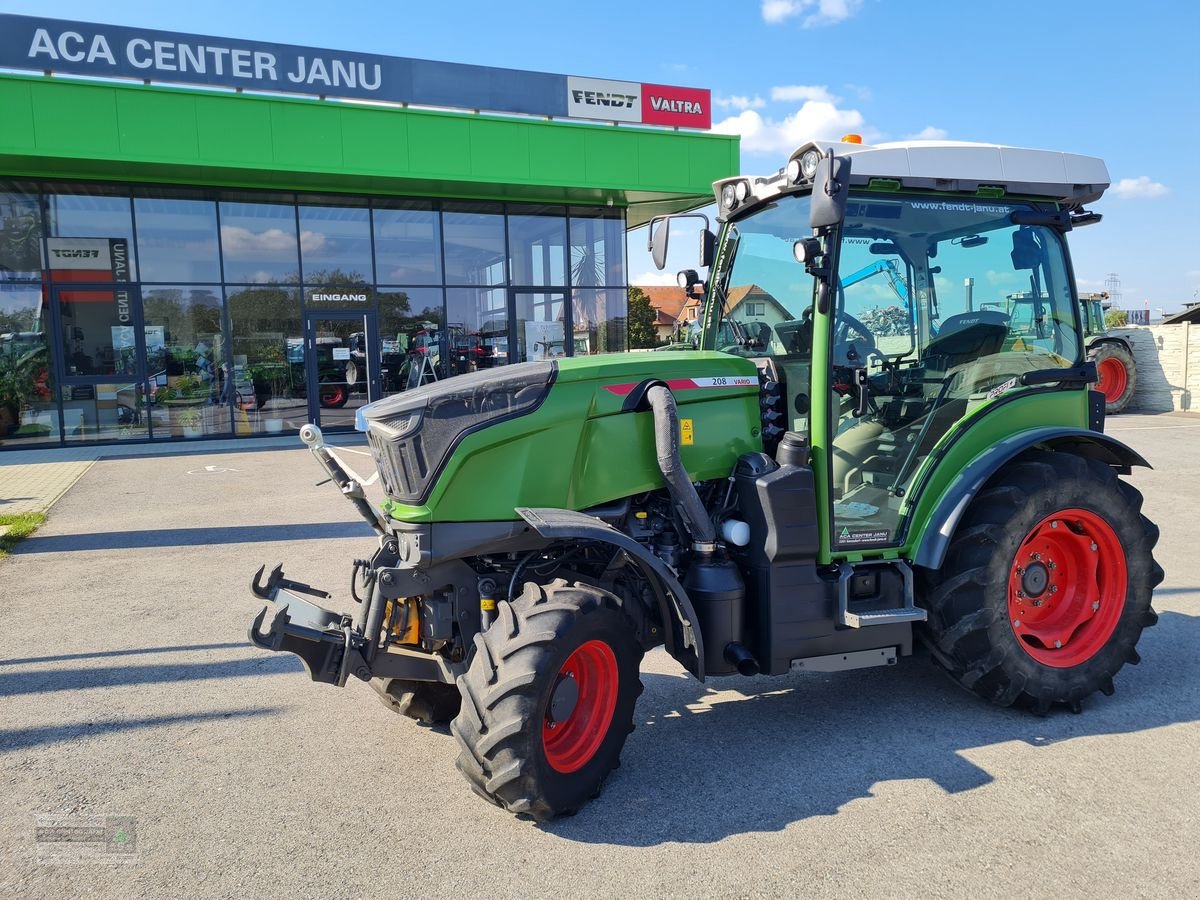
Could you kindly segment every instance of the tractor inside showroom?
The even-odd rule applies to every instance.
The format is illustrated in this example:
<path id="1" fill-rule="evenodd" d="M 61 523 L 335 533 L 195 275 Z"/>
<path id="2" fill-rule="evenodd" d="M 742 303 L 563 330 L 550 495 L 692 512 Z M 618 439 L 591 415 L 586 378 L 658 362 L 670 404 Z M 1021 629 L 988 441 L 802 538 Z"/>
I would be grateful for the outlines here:
<path id="1" fill-rule="evenodd" d="M 679 274 L 684 289 L 706 296 L 698 350 L 545 360 L 480 371 L 415 388 L 359 411 L 387 498 L 378 509 L 311 425 L 300 436 L 379 536 L 374 556 L 353 563 L 353 614 L 317 606 L 326 592 L 260 569 L 251 587 L 270 604 L 252 622 L 249 636 L 260 648 L 297 654 L 314 681 L 341 686 L 354 677 L 371 683 L 395 710 L 426 723 L 447 723 L 459 746 L 458 766 L 476 793 L 505 809 L 544 820 L 575 811 L 598 793 L 633 729 L 642 654 L 660 646 L 696 678 L 840 671 L 893 664 L 920 645 L 966 689 L 997 705 L 1077 710 L 1094 691 L 1110 695 L 1121 666 L 1138 662 L 1138 637 L 1156 621 L 1150 595 L 1164 575 L 1152 555 L 1159 531 L 1141 512 L 1141 494 L 1122 478 L 1147 461 L 1103 431 L 1105 404 L 1089 361 L 1065 236 L 1101 217 L 1085 209 L 1110 183 L 1103 161 L 1071 154 L 991 145 L 920 143 L 871 146 L 847 141 L 805 143 L 775 175 L 726 179 L 714 185 L 722 232 L 702 231 L 700 268 Z M 651 250 L 662 267 L 671 218 L 651 224 Z"/>

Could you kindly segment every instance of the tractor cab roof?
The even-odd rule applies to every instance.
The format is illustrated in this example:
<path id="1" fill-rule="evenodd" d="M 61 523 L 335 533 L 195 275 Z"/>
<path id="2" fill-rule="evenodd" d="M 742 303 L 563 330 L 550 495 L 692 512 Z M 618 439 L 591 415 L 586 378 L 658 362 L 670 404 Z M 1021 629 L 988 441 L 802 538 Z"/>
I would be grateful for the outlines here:
<path id="1" fill-rule="evenodd" d="M 918 141 L 885 143 L 873 145 L 844 141 L 810 141 L 800 146 L 788 159 L 801 161 L 814 150 L 820 156 L 832 150 L 835 155 L 852 157 L 851 185 L 865 186 L 872 182 L 896 182 L 892 189 L 966 193 L 989 197 L 1014 196 L 1045 198 L 1073 209 L 1100 198 L 1111 182 L 1105 163 L 1098 158 L 1057 151 L 1022 148 L 992 144 L 945 141 Z M 785 192 L 803 189 L 811 185 L 811 165 L 785 166 L 772 176 L 758 178 L 731 178 L 713 183 L 719 205 L 723 186 L 728 183 L 749 182 L 741 191 L 748 195 L 743 204 L 749 206 Z"/>

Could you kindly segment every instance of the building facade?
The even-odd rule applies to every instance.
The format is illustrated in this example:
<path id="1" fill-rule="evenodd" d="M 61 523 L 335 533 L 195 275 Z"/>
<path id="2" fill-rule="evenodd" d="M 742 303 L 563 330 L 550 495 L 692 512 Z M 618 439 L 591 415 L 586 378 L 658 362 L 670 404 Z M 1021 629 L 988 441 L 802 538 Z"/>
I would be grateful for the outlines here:
<path id="1" fill-rule="evenodd" d="M 737 139 L 704 133 L 621 125 L 358 102 L 11 73 L 0 75 L 0 104 L 9 126 L 0 131 L 0 447 L 8 448 L 104 441 L 156 441 L 280 433 L 314 420 L 327 429 L 351 428 L 354 409 L 377 398 L 461 374 L 522 361 L 626 350 L 625 229 L 708 201 L 711 182 L 737 171 Z M 37 20 L 2 16 L 28 28 L 34 55 L 89 45 L 83 24 L 71 23 L 78 45 Z M 157 40 L 123 35 L 129 60 Z M 573 84 L 570 102 L 590 96 Z M 105 41 L 115 59 L 122 44 Z"/>

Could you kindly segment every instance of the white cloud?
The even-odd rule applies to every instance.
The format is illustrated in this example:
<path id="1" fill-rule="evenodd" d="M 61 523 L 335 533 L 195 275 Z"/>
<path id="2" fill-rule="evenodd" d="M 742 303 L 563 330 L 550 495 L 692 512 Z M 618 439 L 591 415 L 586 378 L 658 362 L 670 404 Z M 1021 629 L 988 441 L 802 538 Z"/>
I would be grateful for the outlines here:
<path id="1" fill-rule="evenodd" d="M 852 94 L 861 101 L 866 102 L 873 99 L 873 93 L 870 87 L 851 83 L 847 83 L 843 86 L 844 90 Z"/>
<path id="2" fill-rule="evenodd" d="M 728 97 L 718 96 L 714 96 L 713 103 L 717 106 L 724 108 L 732 108 L 740 110 L 753 109 L 758 109 L 766 106 L 766 101 L 760 96 L 756 95 L 752 98 L 744 95 L 733 95 Z"/>
<path id="3" fill-rule="evenodd" d="M 632 285 L 645 286 L 678 286 L 677 277 L 676 273 L 670 272 L 665 272 L 647 271 L 631 279 L 629 283 Z"/>
<path id="4" fill-rule="evenodd" d="M 226 225 L 221 227 L 221 239 L 224 252 L 235 258 L 271 257 L 283 254 L 295 254 L 296 242 L 295 233 L 278 228 L 269 228 L 260 232 L 255 232 L 243 227 Z M 300 244 L 303 250 L 310 253 L 323 249 L 327 242 L 325 235 L 319 232 L 309 231 L 302 231 L 300 235 Z"/>
<path id="5" fill-rule="evenodd" d="M 861 7 L 863 0 L 762 0 L 761 11 L 763 20 L 769 24 L 777 24 L 795 17 L 803 16 L 802 24 L 805 28 L 836 24 L 856 14 Z"/>
<path id="6" fill-rule="evenodd" d="M 856 110 L 842 110 L 831 103 L 810 100 L 794 113 L 781 120 L 765 118 L 754 110 L 748 110 L 713 125 L 713 132 L 741 135 L 741 149 L 750 153 L 788 153 L 807 141 L 815 139 L 835 140 L 847 132 L 863 131 L 864 117 Z"/>
<path id="7" fill-rule="evenodd" d="M 783 102 L 815 101 L 835 104 L 841 99 L 830 94 L 826 86 L 795 85 L 773 86 L 770 91 L 771 100 Z"/>
<path id="8" fill-rule="evenodd" d="M 1155 198 L 1163 196 L 1170 192 L 1164 184 L 1153 181 L 1147 176 L 1143 175 L 1136 178 L 1124 178 L 1112 185 L 1111 192 L 1121 199 L 1132 199 Z"/>
<path id="9" fill-rule="evenodd" d="M 949 133 L 944 129 L 930 125 L 926 127 L 919 132 L 908 136 L 905 140 L 928 140 L 933 141 L 946 139 Z"/>

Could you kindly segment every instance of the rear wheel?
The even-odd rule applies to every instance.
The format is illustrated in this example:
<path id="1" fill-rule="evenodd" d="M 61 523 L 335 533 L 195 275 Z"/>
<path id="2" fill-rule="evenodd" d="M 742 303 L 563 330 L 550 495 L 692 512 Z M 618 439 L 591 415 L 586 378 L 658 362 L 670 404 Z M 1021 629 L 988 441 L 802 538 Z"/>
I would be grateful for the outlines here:
<path id="1" fill-rule="evenodd" d="M 496 622 L 476 639 L 476 652 L 467 673 L 458 679 L 463 708 L 450 727 L 461 747 L 458 766 L 478 794 L 505 809 L 543 821 L 574 812 L 599 792 L 605 778 L 617 765 L 626 737 L 633 729 L 633 708 L 642 689 L 638 671 L 643 652 L 634 637 L 633 627 L 613 596 L 591 586 L 558 580 L 547 586 L 529 584 L 514 603 L 500 602 Z"/>
<path id="2" fill-rule="evenodd" d="M 1136 384 L 1136 371 L 1134 359 L 1131 353 L 1121 344 L 1110 342 L 1104 342 L 1095 346 L 1089 355 L 1097 368 L 1098 380 L 1095 388 L 1105 395 L 1107 415 L 1121 413 L 1128 405 L 1133 395 Z"/>
<path id="3" fill-rule="evenodd" d="M 1114 674 L 1126 663 L 1139 662 L 1136 646 L 1142 631 L 1158 619 L 1151 608 L 1151 593 L 1164 575 L 1152 556 L 1159 529 L 1141 514 L 1142 495 L 1102 463 L 1067 454 L 1036 451 L 1002 469 L 970 505 L 951 543 L 943 568 L 927 577 L 925 594 L 930 614 L 927 630 L 938 659 L 964 687 L 1000 706 L 1027 705 L 1042 713 L 1058 702 L 1077 710 L 1082 700 L 1096 691 L 1112 694 Z"/>
<path id="4" fill-rule="evenodd" d="M 345 406 L 349 398 L 349 390 L 345 383 L 338 382 L 326 382 L 319 385 L 319 401 L 322 408 L 341 408 Z"/>

